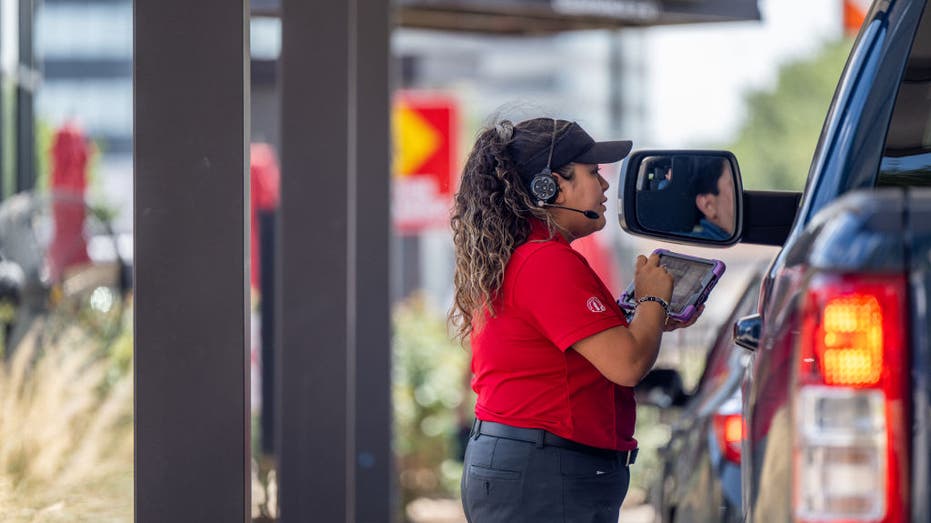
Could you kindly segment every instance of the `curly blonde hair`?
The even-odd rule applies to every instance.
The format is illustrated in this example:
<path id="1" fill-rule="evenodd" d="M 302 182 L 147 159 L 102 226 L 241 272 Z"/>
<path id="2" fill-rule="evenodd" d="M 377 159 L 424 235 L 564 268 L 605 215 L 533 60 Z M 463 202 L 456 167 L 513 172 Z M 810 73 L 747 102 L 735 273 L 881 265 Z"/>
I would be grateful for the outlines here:
<path id="1" fill-rule="evenodd" d="M 451 220 L 456 264 L 454 278 L 455 293 L 453 306 L 449 314 L 449 319 L 460 342 L 472 333 L 474 316 L 486 308 L 493 317 L 495 312 L 493 303 L 502 285 L 505 268 L 515 248 L 526 241 L 530 231 L 530 218 L 538 218 L 546 223 L 552 236 L 557 228 L 548 212 L 536 204 L 527 187 L 528 180 L 522 179 L 508 153 L 508 145 L 512 143 L 515 131 L 520 132 L 522 142 L 537 145 L 542 149 L 549 147 L 554 134 L 554 120 L 550 118 L 539 118 L 514 124 L 507 120 L 503 120 L 481 131 L 466 161 L 459 189 L 455 197 Z M 567 179 L 572 178 L 572 165 L 568 164 L 552 171 Z M 558 125 L 563 128 L 570 123 L 558 119 Z"/>

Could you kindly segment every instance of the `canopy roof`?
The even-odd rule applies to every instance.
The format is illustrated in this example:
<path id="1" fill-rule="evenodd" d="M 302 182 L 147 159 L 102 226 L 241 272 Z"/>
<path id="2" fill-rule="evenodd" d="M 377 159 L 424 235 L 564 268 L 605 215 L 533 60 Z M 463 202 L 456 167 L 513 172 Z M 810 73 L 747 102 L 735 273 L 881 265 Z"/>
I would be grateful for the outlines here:
<path id="1" fill-rule="evenodd" d="M 751 20 L 760 20 L 760 12 L 756 0 L 393 0 L 396 22 L 401 27 L 500 34 L 542 34 L 585 29 L 613 29 L 629 27 Z M 280 14 L 280 0 L 252 0 L 253 14 L 276 15 Z"/>
<path id="2" fill-rule="evenodd" d="M 585 29 L 608 29 L 635 26 L 647 26 L 761 19 L 756 0 L 685 0 L 673 1 L 651 0 L 396 0 L 401 27 L 408 27 L 508 34 L 533 34 Z"/>

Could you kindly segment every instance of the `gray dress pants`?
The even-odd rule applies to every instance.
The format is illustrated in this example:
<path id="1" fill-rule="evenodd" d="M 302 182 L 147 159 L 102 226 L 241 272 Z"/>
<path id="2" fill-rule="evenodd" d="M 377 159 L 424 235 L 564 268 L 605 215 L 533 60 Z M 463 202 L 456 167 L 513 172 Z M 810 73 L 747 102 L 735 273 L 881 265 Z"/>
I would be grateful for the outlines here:
<path id="1" fill-rule="evenodd" d="M 470 439 L 466 451 L 461 485 L 462 501 L 467 520 L 471 523 L 513 523 L 524 522 L 545 523 L 549 522 L 572 523 L 617 523 L 621 504 L 627 492 L 629 484 L 629 469 L 618 453 L 607 450 L 579 451 L 481 434 Z"/>

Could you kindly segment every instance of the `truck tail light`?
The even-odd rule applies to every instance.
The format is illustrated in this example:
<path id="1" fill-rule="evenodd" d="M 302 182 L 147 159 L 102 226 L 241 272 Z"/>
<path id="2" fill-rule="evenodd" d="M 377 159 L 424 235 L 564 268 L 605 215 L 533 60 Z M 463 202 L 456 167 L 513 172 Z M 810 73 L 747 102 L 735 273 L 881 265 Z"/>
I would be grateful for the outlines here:
<path id="1" fill-rule="evenodd" d="M 906 338 L 905 279 L 901 276 L 822 276 L 813 280 L 805 297 L 798 351 L 795 405 L 795 433 L 794 468 L 796 489 L 794 495 L 796 520 L 803 522 L 865 522 L 902 523 L 906 521 L 907 494 L 906 483 L 909 451 L 906 430 L 907 343 Z"/>
<path id="2" fill-rule="evenodd" d="M 736 464 L 740 464 L 741 452 L 741 444 L 743 429 L 743 422 L 741 414 L 737 413 L 728 414 L 716 413 L 713 418 L 714 430 L 718 445 L 724 457 L 729 461 Z"/>

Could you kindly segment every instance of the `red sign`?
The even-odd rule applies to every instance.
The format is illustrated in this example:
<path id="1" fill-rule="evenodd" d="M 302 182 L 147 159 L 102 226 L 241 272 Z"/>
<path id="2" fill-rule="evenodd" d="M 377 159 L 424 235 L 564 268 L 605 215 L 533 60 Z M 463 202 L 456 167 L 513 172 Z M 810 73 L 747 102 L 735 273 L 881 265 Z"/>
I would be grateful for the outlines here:
<path id="1" fill-rule="evenodd" d="M 394 155 L 392 197 L 392 220 L 395 227 L 400 233 L 415 233 L 428 229 L 448 227 L 452 196 L 458 171 L 456 148 L 458 137 L 458 110 L 456 101 L 448 96 L 434 93 L 402 92 L 396 96 L 392 113 L 392 123 L 394 143 Z"/>

